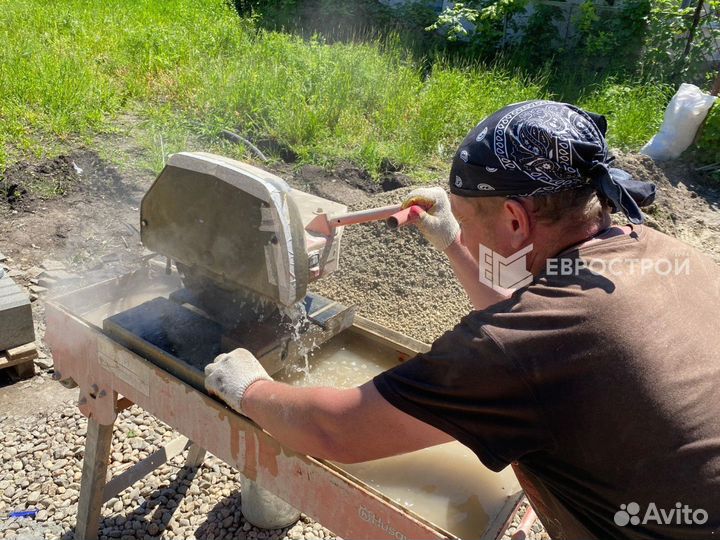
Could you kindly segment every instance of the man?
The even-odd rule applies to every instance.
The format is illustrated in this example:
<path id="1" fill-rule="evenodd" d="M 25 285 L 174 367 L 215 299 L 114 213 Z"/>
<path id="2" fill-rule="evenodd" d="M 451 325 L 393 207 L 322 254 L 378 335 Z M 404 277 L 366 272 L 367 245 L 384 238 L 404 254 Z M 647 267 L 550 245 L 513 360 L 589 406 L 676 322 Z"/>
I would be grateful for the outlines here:
<path id="1" fill-rule="evenodd" d="M 298 451 L 342 462 L 364 461 L 411 451 L 456 439 L 471 448 L 488 468 L 498 471 L 511 464 L 553 539 L 608 538 L 709 538 L 720 526 L 720 333 L 718 329 L 720 274 L 714 262 L 678 241 L 643 226 L 640 207 L 653 201 L 655 186 L 634 181 L 622 170 L 609 168 L 605 118 L 562 103 L 533 101 L 507 106 L 479 124 L 460 145 L 450 172 L 450 200 L 441 188 L 417 189 L 403 204 L 422 202 L 431 207 L 417 224 L 429 241 L 447 254 L 475 309 L 432 345 L 432 349 L 354 389 L 296 388 L 272 381 L 251 354 L 241 349 L 220 357 L 207 370 L 207 388 L 266 429 L 282 443 Z M 480 244 L 505 258 L 527 248 L 526 266 L 534 279 L 507 298 L 478 280 Z M 622 211 L 631 223 L 614 227 L 609 213 Z"/>

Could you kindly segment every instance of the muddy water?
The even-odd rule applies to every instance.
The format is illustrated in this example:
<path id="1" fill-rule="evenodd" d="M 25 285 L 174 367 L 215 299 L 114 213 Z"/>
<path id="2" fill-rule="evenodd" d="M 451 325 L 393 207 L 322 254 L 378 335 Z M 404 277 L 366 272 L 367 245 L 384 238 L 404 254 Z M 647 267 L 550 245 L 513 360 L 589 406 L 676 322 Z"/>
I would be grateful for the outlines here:
<path id="1" fill-rule="evenodd" d="M 459 443 L 449 443 L 408 454 L 359 464 L 339 466 L 354 476 L 374 487 L 387 496 L 444 529 L 462 538 L 479 538 L 491 520 L 510 496 L 518 491 L 517 481 L 509 468 L 499 474 L 487 470 L 472 452 Z M 353 387 L 365 383 L 375 375 L 395 365 L 396 361 L 392 351 L 350 334 L 337 337 L 309 357 L 309 374 L 305 374 L 305 366 L 275 378 L 295 385 L 314 386 Z"/>

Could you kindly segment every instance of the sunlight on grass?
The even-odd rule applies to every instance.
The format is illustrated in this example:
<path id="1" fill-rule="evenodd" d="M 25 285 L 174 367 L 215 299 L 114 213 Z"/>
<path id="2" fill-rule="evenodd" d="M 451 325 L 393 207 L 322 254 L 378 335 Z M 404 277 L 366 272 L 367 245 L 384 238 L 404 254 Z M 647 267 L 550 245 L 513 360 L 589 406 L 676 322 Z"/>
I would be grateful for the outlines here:
<path id="1" fill-rule="evenodd" d="M 53 3 L 28 0 L 0 0 L 0 120 L 0 168 L 9 152 L 38 148 L 43 136 L 78 137 L 111 129 L 113 120 L 129 110 L 141 115 L 151 134 L 143 144 L 154 154 L 152 168 L 162 166 L 162 154 L 187 148 L 190 138 L 214 139 L 221 128 L 231 128 L 250 138 L 269 137 L 293 148 L 302 160 L 325 163 L 348 158 L 376 173 L 384 160 L 415 169 L 447 159 L 466 132 L 486 115 L 511 102 L 548 96 L 543 79 L 532 80 L 501 67 L 468 66 L 460 68 L 437 63 L 425 73 L 393 36 L 367 43 L 325 43 L 319 38 L 305 40 L 291 35 L 260 30 L 250 21 L 241 19 L 223 0 L 111 1 L 61 0 Z M 667 89 L 612 85 L 582 92 L 581 105 L 609 116 L 611 143 L 625 149 L 638 149 L 658 127 L 668 95 Z M 241 148 L 229 152 L 242 155 Z"/>

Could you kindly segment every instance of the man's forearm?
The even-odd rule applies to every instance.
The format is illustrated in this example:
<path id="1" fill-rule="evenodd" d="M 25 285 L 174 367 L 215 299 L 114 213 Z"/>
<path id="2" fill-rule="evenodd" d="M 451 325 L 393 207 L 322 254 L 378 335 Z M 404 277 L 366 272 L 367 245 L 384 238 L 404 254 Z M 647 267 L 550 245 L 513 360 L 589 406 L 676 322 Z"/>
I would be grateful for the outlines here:
<path id="1" fill-rule="evenodd" d="M 471 303 L 476 310 L 481 310 L 500 301 L 505 300 L 507 297 L 488 287 L 479 281 L 479 269 L 478 264 L 465 246 L 461 244 L 458 237 L 444 252 L 448 257 L 455 274 L 469 298 Z"/>
<path id="2" fill-rule="evenodd" d="M 243 413 L 256 422 L 282 444 L 298 452 L 321 458 L 347 463 L 366 461 L 412 451 L 451 441 L 451 437 L 441 431 L 410 416 L 389 404 L 378 392 L 373 383 L 369 382 L 360 387 L 347 389 L 295 387 L 272 381 L 262 380 L 250 385 L 242 400 Z"/>
<path id="3" fill-rule="evenodd" d="M 341 401 L 336 394 L 345 391 L 331 388 L 312 388 L 294 387 L 274 381 L 258 381 L 249 388 L 243 399 L 243 412 L 266 430 L 283 445 L 302 453 L 325 459 L 342 460 L 341 452 L 335 449 L 335 441 L 339 437 L 332 421 L 340 411 L 327 411 L 327 405 Z"/>

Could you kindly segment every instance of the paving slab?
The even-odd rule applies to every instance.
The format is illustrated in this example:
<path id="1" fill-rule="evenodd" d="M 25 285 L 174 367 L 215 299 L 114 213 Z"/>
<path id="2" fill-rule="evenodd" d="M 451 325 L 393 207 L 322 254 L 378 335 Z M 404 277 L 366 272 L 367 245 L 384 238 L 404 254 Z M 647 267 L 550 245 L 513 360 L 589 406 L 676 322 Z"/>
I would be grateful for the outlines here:
<path id="1" fill-rule="evenodd" d="M 35 341 L 31 304 L 29 296 L 26 291 L 16 284 L 9 276 L 6 275 L 0 278 L 0 351 L 26 344 Z"/>

